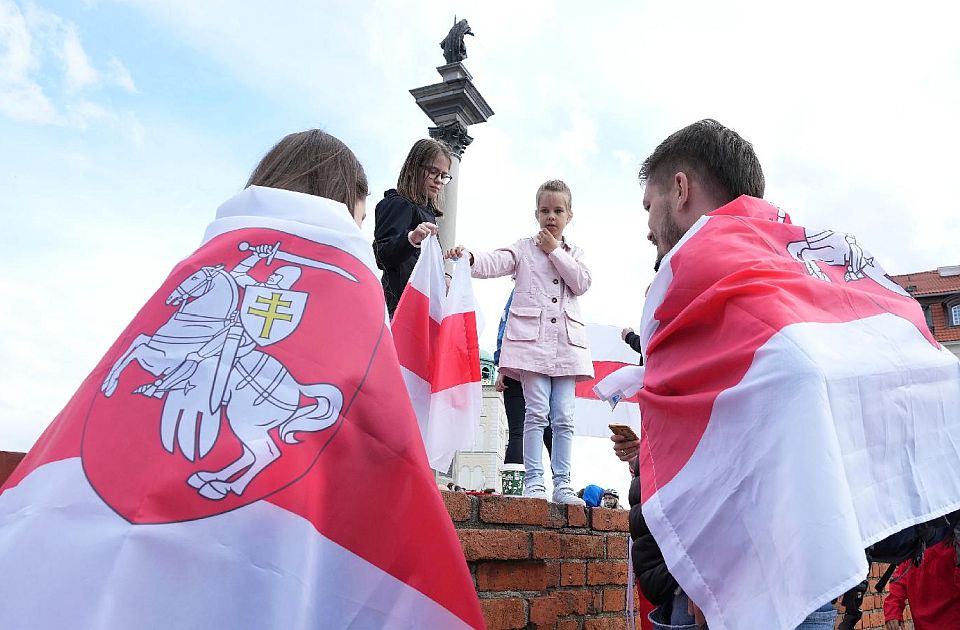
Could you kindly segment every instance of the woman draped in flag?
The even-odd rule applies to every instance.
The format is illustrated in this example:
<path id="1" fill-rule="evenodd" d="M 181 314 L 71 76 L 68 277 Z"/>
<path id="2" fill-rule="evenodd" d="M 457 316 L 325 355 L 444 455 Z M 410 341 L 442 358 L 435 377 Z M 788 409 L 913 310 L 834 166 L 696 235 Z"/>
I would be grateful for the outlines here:
<path id="1" fill-rule="evenodd" d="M 362 165 L 350 149 L 334 136 L 316 129 L 287 135 L 260 160 L 245 189 L 221 205 L 199 248 L 173 269 L 1 488 L 0 492 L 0 628 L 292 628 L 483 628 L 483 618 L 461 548 L 431 474 L 385 316 L 385 306 L 370 245 L 360 230 L 369 186 Z M 376 496 L 404 496 L 403 504 L 385 512 Z"/>

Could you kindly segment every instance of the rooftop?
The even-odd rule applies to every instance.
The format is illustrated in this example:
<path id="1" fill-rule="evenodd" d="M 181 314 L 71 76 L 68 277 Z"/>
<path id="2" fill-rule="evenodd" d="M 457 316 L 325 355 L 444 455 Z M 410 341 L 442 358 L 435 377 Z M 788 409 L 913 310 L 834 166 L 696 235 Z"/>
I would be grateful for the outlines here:
<path id="1" fill-rule="evenodd" d="M 924 296 L 930 296 L 954 293 L 960 293 L 960 265 L 939 267 L 935 270 L 890 276 L 891 278 L 915 297 Z"/>

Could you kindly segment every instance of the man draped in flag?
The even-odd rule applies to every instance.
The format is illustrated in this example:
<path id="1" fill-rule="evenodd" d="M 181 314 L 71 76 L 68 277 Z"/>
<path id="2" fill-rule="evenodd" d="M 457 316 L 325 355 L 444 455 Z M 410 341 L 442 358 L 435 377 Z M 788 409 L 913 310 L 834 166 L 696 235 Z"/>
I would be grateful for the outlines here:
<path id="1" fill-rule="evenodd" d="M 670 135 L 643 164 L 640 174 L 651 239 L 663 261 L 646 300 L 640 333 L 646 369 L 639 395 L 643 430 L 640 443 L 614 440 L 621 459 L 640 457 L 643 514 L 685 596 L 674 602 L 674 613 L 689 599 L 693 619 L 705 618 L 710 628 L 797 628 L 833 628 L 832 601 L 867 577 L 866 547 L 913 524 L 925 522 L 960 508 L 960 363 L 931 336 L 919 305 L 889 278 L 853 235 L 795 227 L 785 213 L 762 199 L 765 178 L 750 144 L 714 120 L 703 120 Z"/>
<path id="2" fill-rule="evenodd" d="M 456 451 L 471 446 L 480 419 L 482 399 L 476 312 L 469 264 L 464 260 L 455 261 L 448 292 L 443 266 L 443 253 L 436 236 L 431 235 L 422 242 L 420 255 L 397 305 L 391 325 L 401 368 L 420 427 L 430 464 L 435 470 L 448 471 Z"/>
<path id="3" fill-rule="evenodd" d="M 370 247 L 360 231 L 368 185 L 361 165 L 344 143 L 317 129 L 284 137 L 263 159 L 244 190 L 221 206 L 199 249 L 179 264 L 118 339 L 0 490 L 0 628 L 482 628 L 484 623 L 460 546 L 433 480 L 398 365 Z"/>

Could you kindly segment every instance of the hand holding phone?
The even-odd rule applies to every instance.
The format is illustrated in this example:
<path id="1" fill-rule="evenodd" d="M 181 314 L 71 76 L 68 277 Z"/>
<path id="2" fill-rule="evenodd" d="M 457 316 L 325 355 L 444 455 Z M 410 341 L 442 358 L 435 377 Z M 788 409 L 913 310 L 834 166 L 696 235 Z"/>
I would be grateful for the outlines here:
<path id="1" fill-rule="evenodd" d="M 609 428 L 614 435 L 618 435 L 623 437 L 630 441 L 637 441 L 639 438 L 630 426 L 623 424 L 608 424 Z"/>

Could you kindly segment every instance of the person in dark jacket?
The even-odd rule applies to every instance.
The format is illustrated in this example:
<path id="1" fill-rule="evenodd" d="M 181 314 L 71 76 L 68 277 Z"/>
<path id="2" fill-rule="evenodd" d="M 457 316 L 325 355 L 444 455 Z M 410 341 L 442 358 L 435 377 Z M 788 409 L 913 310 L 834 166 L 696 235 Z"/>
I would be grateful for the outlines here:
<path id="1" fill-rule="evenodd" d="M 520 381 L 516 380 L 498 372 L 495 387 L 496 391 L 501 392 L 508 421 L 508 442 L 506 447 L 504 464 L 523 464 L 523 434 L 526 405 Z M 513 290 L 507 301 L 499 324 L 496 349 L 494 353 L 494 363 L 499 367 L 499 357 L 509 311 L 513 298 Z M 549 455 L 552 455 L 552 431 L 549 426 L 544 429 L 543 439 Z"/>
<path id="2" fill-rule="evenodd" d="M 431 234 L 437 234 L 436 219 L 441 216 L 440 198 L 443 188 L 452 178 L 449 172 L 452 164 L 452 155 L 447 145 L 432 139 L 420 139 L 413 145 L 401 169 L 396 189 L 387 190 L 375 210 L 374 254 L 378 267 L 384 271 L 381 281 L 389 314 L 391 318 L 418 258 L 420 243 Z"/>

